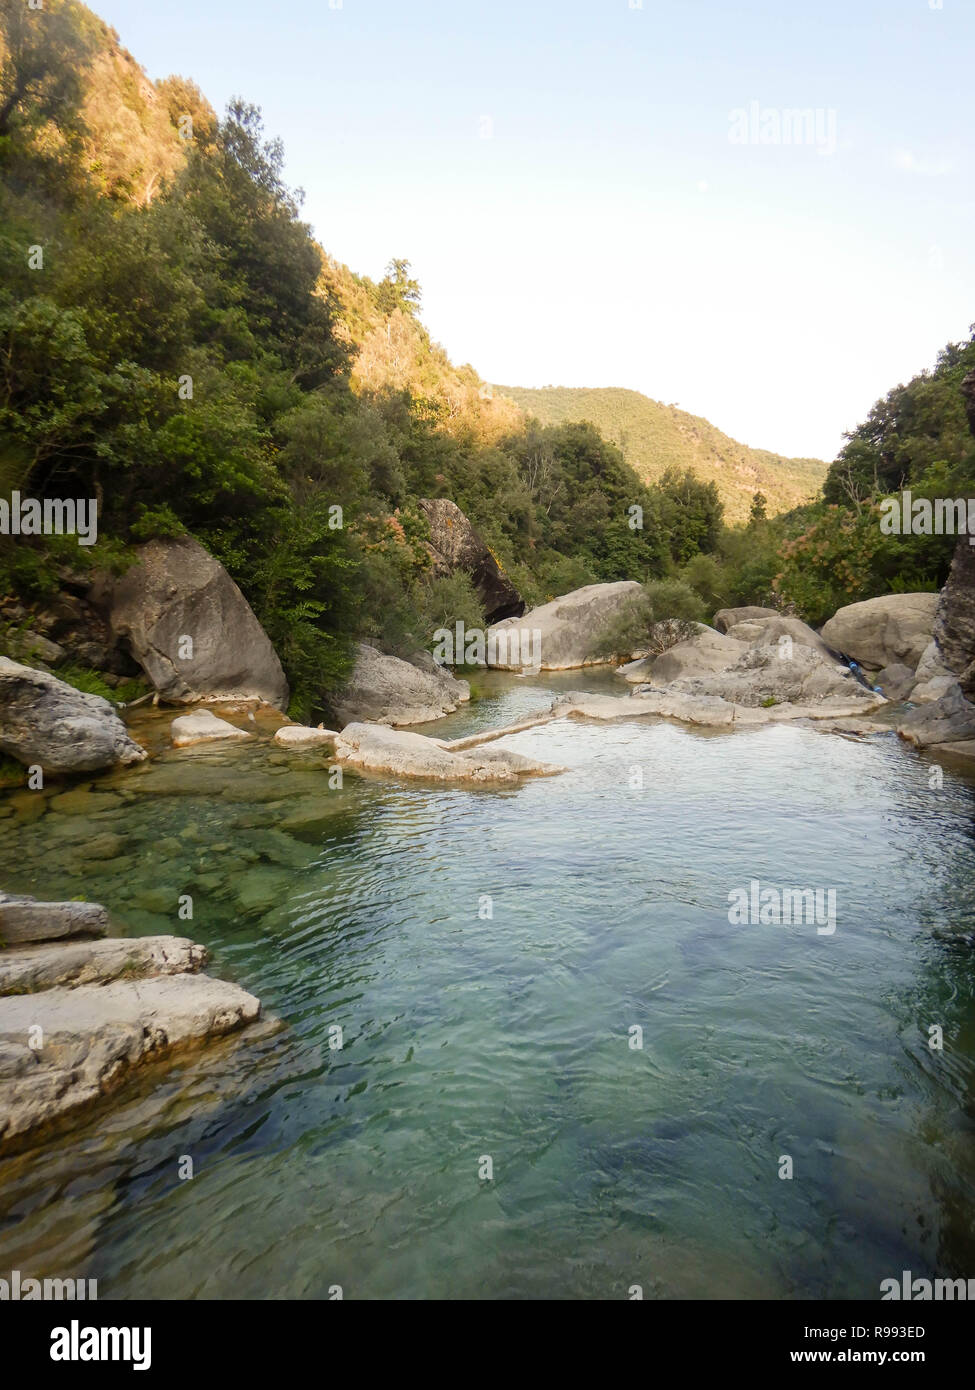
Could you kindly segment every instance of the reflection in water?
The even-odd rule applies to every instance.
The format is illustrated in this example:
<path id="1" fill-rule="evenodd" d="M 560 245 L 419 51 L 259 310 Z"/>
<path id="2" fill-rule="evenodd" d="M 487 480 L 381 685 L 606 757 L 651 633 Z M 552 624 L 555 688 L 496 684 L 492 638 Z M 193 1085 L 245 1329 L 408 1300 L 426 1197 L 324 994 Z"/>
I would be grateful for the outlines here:
<path id="1" fill-rule="evenodd" d="M 102 780 L 28 824 L 22 808 L 1 822 L 0 881 L 13 890 L 99 898 L 132 934 L 181 931 L 172 906 L 180 892 L 195 895 L 193 935 L 213 948 L 215 971 L 252 989 L 286 1027 L 232 1041 L 143 1078 L 75 1134 L 0 1164 L 0 1267 L 98 1277 L 100 1297 L 324 1296 L 338 1283 L 348 1297 L 622 1297 L 637 1282 L 648 1297 L 878 1297 L 880 1280 L 909 1267 L 918 1277 L 975 1275 L 975 1128 L 973 1124 L 972 787 L 949 775 L 941 792 L 928 790 L 925 764 L 890 737 L 857 743 L 787 726 L 726 735 L 640 721 L 604 726 L 561 721 L 514 737 L 510 746 L 568 767 L 568 774 L 504 791 L 434 788 L 346 776 L 344 790 L 328 792 L 324 757 L 271 752 L 266 744 L 168 755 L 135 772 Z M 728 893 L 751 881 L 836 889 L 838 930 L 728 925 Z M 484 677 L 485 700 L 423 731 L 446 736 L 517 719 L 550 702 L 553 689 L 616 689 L 608 678 L 576 674 L 544 681 Z M 944 1052 L 928 1048 L 929 1025 L 944 1028 Z M 179 1181 L 180 1156 L 193 1156 L 195 1177 Z M 494 1181 L 478 1180 L 481 1156 L 492 1156 Z M 794 1179 L 778 1178 L 782 1154 L 793 1156 Z M 632 1026 L 643 1028 L 643 1049 L 629 1047 Z M 477 915 L 484 894 L 493 899 L 493 918 Z"/>

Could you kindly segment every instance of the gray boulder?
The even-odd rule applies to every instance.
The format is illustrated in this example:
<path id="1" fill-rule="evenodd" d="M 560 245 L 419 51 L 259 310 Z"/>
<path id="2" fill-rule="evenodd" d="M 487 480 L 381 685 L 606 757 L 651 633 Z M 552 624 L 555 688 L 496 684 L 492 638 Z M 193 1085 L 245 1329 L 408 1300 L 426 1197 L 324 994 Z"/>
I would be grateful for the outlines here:
<path id="1" fill-rule="evenodd" d="M 420 499 L 418 505 L 427 517 L 430 529 L 430 541 L 427 547 L 433 562 L 433 574 L 441 576 L 462 572 L 469 575 L 481 599 L 488 622 L 496 622 L 524 613 L 524 602 L 487 545 L 458 506 L 449 499 Z"/>
<path id="2" fill-rule="evenodd" d="M 739 623 L 757 619 L 774 618 L 779 616 L 776 610 L 759 606 L 741 606 L 743 607 L 722 609 L 715 613 L 712 625 L 720 632 L 727 633 L 731 627 Z"/>
<path id="3" fill-rule="evenodd" d="M 893 701 L 901 701 L 906 700 L 913 690 L 917 679 L 914 671 L 909 667 L 899 663 L 895 663 L 881 670 L 874 679 L 874 684 L 879 686 L 886 698 Z"/>
<path id="4" fill-rule="evenodd" d="M 876 671 L 896 663 L 916 668 L 932 637 L 939 597 L 935 592 L 885 595 L 842 607 L 823 627 L 820 634 L 824 642 L 835 651 L 853 659 L 867 669 Z"/>
<path id="5" fill-rule="evenodd" d="M 969 700 L 975 700 L 975 546 L 971 545 L 967 536 L 961 536 L 957 543 L 948 579 L 940 596 L 934 627 L 934 635 L 944 664 L 957 675 L 963 693 Z"/>
<path id="6" fill-rule="evenodd" d="M 908 712 L 897 726 L 897 733 L 916 746 L 921 747 L 965 741 L 975 738 L 975 706 L 966 700 L 959 685 L 955 683 L 939 700 L 924 704 Z"/>
<path id="7" fill-rule="evenodd" d="M 96 695 L 80 692 L 51 675 L 0 657 L 0 749 L 27 766 L 40 765 L 47 773 L 66 774 L 97 771 L 120 764 L 129 765 L 146 759 L 147 753 L 130 738 L 114 707 Z"/>
<path id="8" fill-rule="evenodd" d="M 778 614 L 752 619 L 728 627 L 728 636 L 738 641 L 747 641 L 751 644 L 767 644 L 778 643 L 784 652 L 788 650 L 790 640 L 793 645 L 805 646 L 818 653 L 822 660 L 835 662 L 837 653 L 830 649 L 819 634 L 799 619 Z"/>
<path id="9" fill-rule="evenodd" d="M 84 902 L 41 902 L 30 896 L 0 894 L 0 943 L 8 945 L 53 941 L 78 937 L 103 937 L 108 930 L 108 914 L 103 906 Z"/>
<path id="10" fill-rule="evenodd" d="M 700 678 L 682 678 L 670 684 L 668 690 L 690 694 L 718 697 L 733 704 L 749 707 L 760 706 L 768 701 L 806 705 L 835 700 L 851 703 L 863 702 L 882 703 L 877 696 L 855 681 L 848 669 L 836 662 L 823 660 L 811 647 L 795 645 L 788 649 L 776 642 L 749 647 L 736 663 L 723 671 Z"/>
<path id="11" fill-rule="evenodd" d="M 642 586 L 633 580 L 586 586 L 531 610 L 519 618 L 512 618 L 489 627 L 485 664 L 496 669 L 521 670 L 535 667 L 535 655 L 539 656 L 538 667 L 542 670 L 564 670 L 608 662 L 609 658 L 593 656 L 593 646 L 602 631 L 630 605 L 642 598 Z"/>
<path id="12" fill-rule="evenodd" d="M 138 561 L 119 579 L 102 579 L 98 599 L 106 606 L 113 635 L 136 659 L 161 697 L 176 703 L 194 703 L 206 700 L 259 699 L 281 710 L 287 707 L 289 691 L 282 667 L 268 638 L 240 590 L 220 563 L 189 536 L 173 540 L 154 540 L 140 547 Z"/>
<path id="13" fill-rule="evenodd" d="M 423 653 L 416 664 L 379 651 L 371 646 L 359 644 L 352 676 L 344 689 L 332 701 L 336 717 L 342 725 L 364 721 L 389 725 L 408 725 L 434 721 L 453 711 L 471 696 L 468 682 L 454 678 L 450 672 L 438 666 L 429 653 Z"/>
<path id="14" fill-rule="evenodd" d="M 174 747 L 179 748 L 189 747 L 204 742 L 247 739 L 252 735 L 215 716 L 210 710 L 198 710 L 172 721 L 171 730 L 171 737 Z"/>
<path id="15" fill-rule="evenodd" d="M 725 670 L 741 658 L 746 650 L 742 643 L 700 623 L 694 636 L 671 647 L 655 658 L 641 664 L 649 667 L 653 684 L 667 683 L 685 677 L 705 676 Z M 626 677 L 629 681 L 647 679 L 634 670 Z"/>

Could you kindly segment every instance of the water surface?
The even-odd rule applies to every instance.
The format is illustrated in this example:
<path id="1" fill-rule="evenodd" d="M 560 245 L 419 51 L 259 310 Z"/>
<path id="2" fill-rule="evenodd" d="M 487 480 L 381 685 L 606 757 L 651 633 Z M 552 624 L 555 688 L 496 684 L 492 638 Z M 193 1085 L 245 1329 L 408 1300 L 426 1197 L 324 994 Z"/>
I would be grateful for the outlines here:
<path id="1" fill-rule="evenodd" d="M 346 1298 L 625 1298 L 634 1284 L 648 1297 L 876 1297 L 885 1276 L 975 1276 L 974 787 L 946 770 L 942 789 L 930 787 L 930 764 L 889 736 L 856 741 L 789 726 L 716 734 L 641 718 L 615 725 L 561 721 L 510 738 L 510 747 L 568 767 L 567 774 L 506 789 L 453 789 L 347 775 L 330 791 L 325 754 L 282 754 L 266 743 L 167 754 L 144 769 L 95 781 L 86 797 L 28 805 L 22 792 L 0 803 L 0 882 L 9 890 L 104 901 L 120 931 L 188 933 L 212 948 L 212 970 L 252 990 L 285 1027 L 217 1047 L 144 1077 L 79 1130 L 0 1165 L 0 1268 L 98 1278 L 100 1297 L 325 1297 L 338 1285 Z M 483 677 L 481 701 L 423 732 L 449 736 L 526 717 L 562 689 L 623 690 L 608 677 L 575 673 L 555 678 Z M 728 893 L 750 883 L 836 889 L 837 928 L 729 925 Z M 191 892 L 195 920 L 179 922 L 175 904 Z M 944 1051 L 928 1048 L 930 1025 L 944 1029 Z M 793 1179 L 778 1177 L 783 1155 L 793 1158 Z"/>

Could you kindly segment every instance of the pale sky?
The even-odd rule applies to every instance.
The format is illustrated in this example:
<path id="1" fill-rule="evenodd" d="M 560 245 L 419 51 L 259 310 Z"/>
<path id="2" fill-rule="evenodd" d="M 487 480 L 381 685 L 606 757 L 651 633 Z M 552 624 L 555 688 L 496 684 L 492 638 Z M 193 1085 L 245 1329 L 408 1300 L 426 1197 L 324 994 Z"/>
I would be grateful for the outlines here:
<path id="1" fill-rule="evenodd" d="M 394 255 L 409 258 L 424 291 L 423 320 L 457 363 L 471 362 L 488 381 L 519 385 L 626 386 L 691 411 L 751 446 L 829 459 L 879 396 L 934 361 L 937 350 L 975 322 L 975 193 L 972 186 L 975 29 L 972 0 L 587 0 L 107 0 L 93 4 L 154 79 L 176 71 L 195 80 L 220 112 L 235 94 L 263 107 L 268 133 L 285 141 L 288 180 L 306 190 L 304 214 L 329 253 L 375 279 Z M 786 110 L 812 112 L 797 142 L 783 139 Z"/>

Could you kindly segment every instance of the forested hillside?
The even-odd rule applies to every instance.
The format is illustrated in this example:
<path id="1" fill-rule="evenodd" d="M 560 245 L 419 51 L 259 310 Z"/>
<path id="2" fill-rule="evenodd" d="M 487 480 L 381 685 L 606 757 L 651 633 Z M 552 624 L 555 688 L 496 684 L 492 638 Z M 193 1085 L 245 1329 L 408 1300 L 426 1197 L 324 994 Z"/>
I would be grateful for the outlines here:
<path id="1" fill-rule="evenodd" d="M 188 530 L 204 541 L 237 579 L 279 651 L 302 709 L 312 708 L 346 671 L 354 638 L 373 637 L 394 651 L 421 643 L 443 621 L 479 621 L 476 595 L 463 574 L 433 579 L 419 498 L 450 497 L 469 515 L 529 603 L 593 580 L 652 577 L 672 565 L 660 516 L 667 497 L 643 487 L 615 449 L 587 426 L 537 427 L 489 391 L 471 367 L 455 368 L 421 325 L 419 289 L 405 260 L 393 259 L 381 283 L 356 275 L 327 256 L 301 219 L 300 197 L 283 182 L 283 148 L 264 134 L 259 111 L 239 99 L 220 120 L 191 81 L 174 77 L 154 85 L 119 45 L 118 36 L 75 0 L 50 0 L 41 12 L 2 0 L 0 103 L 0 328 L 6 348 L 0 366 L 0 450 L 4 487 L 39 496 L 97 497 L 101 540 L 89 553 L 70 542 L 2 545 L 0 587 L 17 595 L 57 587 L 57 563 L 124 566 L 132 543 Z M 643 528 L 631 525 L 634 507 L 642 509 Z M 688 512 L 690 535 L 702 523 Z"/>
<path id="2" fill-rule="evenodd" d="M 573 421 L 591 421 L 605 438 L 615 444 L 644 482 L 657 482 L 668 469 L 690 470 L 705 482 L 714 482 L 728 521 L 744 521 L 748 518 L 753 494 L 758 490 L 765 496 L 771 516 L 812 499 L 822 483 L 827 465 L 818 459 L 792 459 L 737 443 L 706 420 L 649 398 L 636 391 L 619 388 L 581 388 L 547 387 L 539 389 L 499 386 L 495 389 L 547 425 Z"/>

